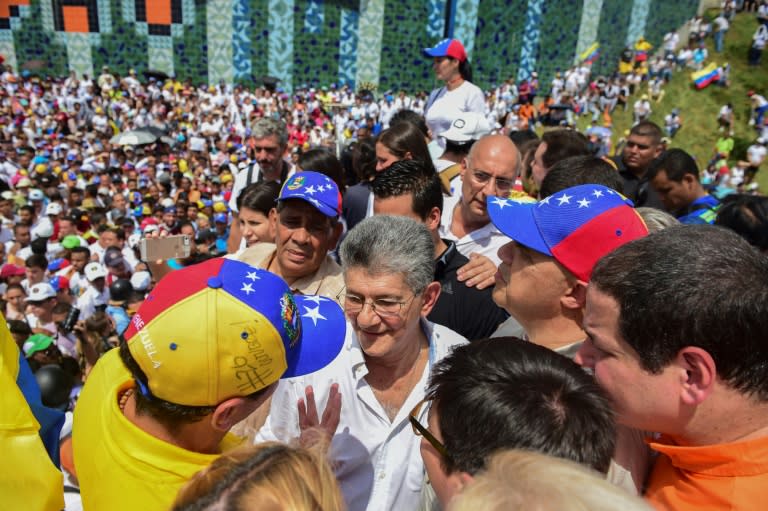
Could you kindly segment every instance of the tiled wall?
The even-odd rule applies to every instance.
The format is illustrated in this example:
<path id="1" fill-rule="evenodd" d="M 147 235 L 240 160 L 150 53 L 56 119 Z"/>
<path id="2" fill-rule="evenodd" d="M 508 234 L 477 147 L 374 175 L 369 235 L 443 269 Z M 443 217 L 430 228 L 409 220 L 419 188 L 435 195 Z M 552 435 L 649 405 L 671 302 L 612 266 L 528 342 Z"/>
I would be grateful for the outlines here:
<path id="1" fill-rule="evenodd" d="M 449 30 L 462 39 L 471 57 L 476 83 L 486 87 L 511 77 L 523 78 L 536 69 L 545 84 L 557 70 L 571 66 L 579 52 L 598 41 L 602 52 L 595 69 L 599 72 L 612 72 L 625 43 L 639 34 L 658 46 L 665 32 L 682 24 L 696 12 L 698 0 L 421 0 L 0 0 L 0 52 L 12 66 L 27 64 L 58 75 L 74 72 L 93 74 L 106 64 L 117 71 L 154 69 L 198 82 L 250 82 L 253 78 L 271 74 L 283 80 L 281 86 L 290 89 L 294 86 L 370 82 L 378 85 L 378 91 L 431 89 L 435 84 L 429 60 L 424 58 L 420 50 L 437 42 Z"/>

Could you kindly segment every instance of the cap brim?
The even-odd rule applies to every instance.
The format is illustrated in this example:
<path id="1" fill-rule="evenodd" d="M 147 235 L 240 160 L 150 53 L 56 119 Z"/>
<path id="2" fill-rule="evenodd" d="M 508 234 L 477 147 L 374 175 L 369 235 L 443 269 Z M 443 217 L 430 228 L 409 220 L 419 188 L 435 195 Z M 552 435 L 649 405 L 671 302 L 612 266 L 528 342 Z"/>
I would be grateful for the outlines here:
<path id="1" fill-rule="evenodd" d="M 302 332 L 301 343 L 297 353 L 288 360 L 288 366 L 282 378 L 295 377 L 313 373 L 325 367 L 337 357 L 344 345 L 346 334 L 346 319 L 340 306 L 328 297 L 307 295 L 294 295 L 295 302 L 299 308 Z"/>
<path id="2" fill-rule="evenodd" d="M 329 206 L 323 203 L 316 199 L 311 200 L 301 195 L 294 196 L 288 195 L 287 196 L 278 198 L 278 201 L 293 199 L 301 200 L 308 203 L 323 214 L 323 215 L 334 218 L 339 216 L 338 212 Z"/>
<path id="3" fill-rule="evenodd" d="M 471 137 L 458 131 L 454 131 L 453 129 L 449 129 L 439 135 L 449 141 L 456 142 L 467 142 L 473 139 Z"/>
<path id="4" fill-rule="evenodd" d="M 545 242 L 534 219 L 533 212 L 538 203 L 525 203 L 493 196 L 489 196 L 487 200 L 487 210 L 492 223 L 503 233 L 514 241 L 548 256 L 552 256 L 551 251 Z"/>

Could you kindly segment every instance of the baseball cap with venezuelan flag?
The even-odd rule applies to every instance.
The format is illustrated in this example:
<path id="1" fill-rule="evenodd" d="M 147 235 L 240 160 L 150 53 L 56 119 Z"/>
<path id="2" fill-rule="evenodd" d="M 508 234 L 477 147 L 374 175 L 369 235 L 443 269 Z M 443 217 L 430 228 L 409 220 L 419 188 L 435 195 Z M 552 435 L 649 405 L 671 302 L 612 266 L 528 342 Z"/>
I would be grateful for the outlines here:
<path id="1" fill-rule="evenodd" d="M 457 39 L 444 39 L 431 48 L 426 48 L 423 50 L 425 54 L 431 57 L 450 57 L 462 62 L 467 61 L 467 55 L 463 44 Z"/>
<path id="2" fill-rule="evenodd" d="M 601 185 L 586 184 L 568 188 L 547 197 L 536 203 L 525 203 L 498 197 L 488 197 L 487 202 L 490 219 L 497 228 L 517 243 L 554 258 L 578 278 L 584 281 L 589 281 L 594 266 L 600 258 L 622 245 L 648 234 L 648 229 L 630 200 L 614 190 Z"/>
<path id="3" fill-rule="evenodd" d="M 147 377 L 147 385 L 137 381 L 140 391 L 172 403 L 189 406 L 214 406 L 229 398 L 250 395 L 284 378 L 312 373 L 328 365 L 340 352 L 345 336 L 345 319 L 340 307 L 331 299 L 319 296 L 293 295 L 288 285 L 278 276 L 238 261 L 216 258 L 168 274 L 153 289 L 132 319 L 124 335 L 131 354 Z"/>

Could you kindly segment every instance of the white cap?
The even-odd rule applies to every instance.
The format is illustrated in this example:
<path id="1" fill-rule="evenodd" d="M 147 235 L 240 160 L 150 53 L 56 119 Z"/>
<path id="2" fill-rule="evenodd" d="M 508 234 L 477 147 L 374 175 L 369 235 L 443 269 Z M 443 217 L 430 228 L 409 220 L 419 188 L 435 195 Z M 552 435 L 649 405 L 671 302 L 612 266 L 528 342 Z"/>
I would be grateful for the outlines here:
<path id="1" fill-rule="evenodd" d="M 59 215 L 61 214 L 63 209 L 62 208 L 61 204 L 56 202 L 52 202 L 47 205 L 47 206 L 45 210 L 45 215 Z"/>
<path id="2" fill-rule="evenodd" d="M 98 278 L 104 278 L 107 276 L 107 272 L 104 266 L 97 262 L 91 262 L 86 265 L 84 269 L 85 276 L 89 282 L 92 282 Z"/>
<path id="3" fill-rule="evenodd" d="M 162 199 L 160 203 L 160 205 L 164 207 L 164 208 L 173 207 L 175 204 L 172 198 L 167 197 L 163 199 Z"/>
<path id="4" fill-rule="evenodd" d="M 453 121 L 449 129 L 439 135 L 449 141 L 462 143 L 474 140 L 478 140 L 482 137 L 490 133 L 491 128 L 485 116 L 474 112 L 464 112 Z"/>
<path id="5" fill-rule="evenodd" d="M 140 233 L 134 233 L 129 236 L 127 240 L 128 245 L 131 249 L 136 248 L 139 244 L 142 237 Z"/>
<path id="6" fill-rule="evenodd" d="M 44 200 L 45 196 L 43 192 L 41 190 L 37 189 L 33 189 L 29 191 L 28 196 L 29 199 L 35 201 L 40 201 Z"/>
<path id="7" fill-rule="evenodd" d="M 156 224 L 149 224 L 144 227 L 143 232 L 145 234 L 154 233 L 152 232 L 157 232 L 160 230 L 158 225 Z"/>
<path id="8" fill-rule="evenodd" d="M 756 141 L 759 144 L 764 145 L 766 142 L 766 140 L 762 137 L 758 137 Z"/>
<path id="9" fill-rule="evenodd" d="M 133 288 L 137 291 L 145 291 L 148 289 L 151 282 L 151 274 L 147 271 L 138 271 L 131 276 L 130 281 Z"/>
<path id="10" fill-rule="evenodd" d="M 45 238 L 51 238 L 54 233 L 54 228 L 53 224 L 49 218 L 43 217 L 39 222 L 33 229 L 31 233 L 32 239 Z"/>
<path id="11" fill-rule="evenodd" d="M 51 298 L 56 297 L 57 294 L 53 287 L 47 282 L 43 282 L 32 285 L 29 290 L 29 294 L 25 301 L 28 302 L 39 302 Z"/>

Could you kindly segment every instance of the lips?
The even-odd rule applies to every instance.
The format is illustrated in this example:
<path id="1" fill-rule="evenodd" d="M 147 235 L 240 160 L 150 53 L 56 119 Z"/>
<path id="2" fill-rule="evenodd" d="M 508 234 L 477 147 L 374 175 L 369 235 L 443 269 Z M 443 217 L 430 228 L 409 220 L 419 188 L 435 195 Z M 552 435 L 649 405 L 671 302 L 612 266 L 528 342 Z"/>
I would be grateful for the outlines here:
<path id="1" fill-rule="evenodd" d="M 290 250 L 286 250 L 286 254 L 289 260 L 294 261 L 292 262 L 302 263 L 310 259 L 310 255 L 303 252 L 289 249 Z"/>

